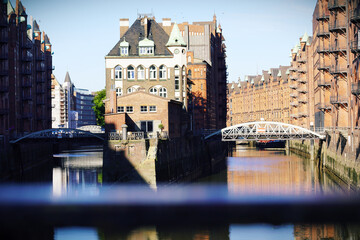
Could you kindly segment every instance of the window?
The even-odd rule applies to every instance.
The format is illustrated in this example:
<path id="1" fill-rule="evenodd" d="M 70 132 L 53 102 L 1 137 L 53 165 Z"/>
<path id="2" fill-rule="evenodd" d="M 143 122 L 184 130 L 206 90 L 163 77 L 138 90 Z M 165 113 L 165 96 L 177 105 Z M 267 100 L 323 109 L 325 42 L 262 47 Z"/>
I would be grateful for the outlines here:
<path id="1" fill-rule="evenodd" d="M 140 47 L 139 50 L 139 54 L 142 55 L 152 55 L 154 52 L 154 47 Z"/>
<path id="2" fill-rule="evenodd" d="M 177 64 L 174 68 L 175 72 L 175 76 L 179 76 L 179 67 Z"/>
<path id="3" fill-rule="evenodd" d="M 150 88 L 149 92 L 152 94 L 157 95 L 158 90 L 156 89 L 158 88 L 152 87 L 154 88 Z"/>
<path id="4" fill-rule="evenodd" d="M 162 87 L 159 89 L 159 96 L 164 97 L 166 98 L 167 96 L 167 92 L 166 88 Z"/>
<path id="5" fill-rule="evenodd" d="M 128 66 L 127 69 L 128 75 L 128 79 L 135 79 L 135 72 L 133 67 L 132 66 Z"/>
<path id="6" fill-rule="evenodd" d="M 137 71 L 137 75 L 138 79 L 145 79 L 145 71 L 143 67 L 142 66 L 138 66 Z"/>
<path id="7" fill-rule="evenodd" d="M 116 96 L 121 96 L 122 94 L 122 88 L 116 88 Z"/>
<path id="8" fill-rule="evenodd" d="M 140 122 L 141 126 L 141 131 L 146 132 L 153 132 L 153 121 L 142 121 Z"/>
<path id="9" fill-rule="evenodd" d="M 117 112 L 120 113 L 124 113 L 124 106 L 118 106 L 117 108 Z"/>
<path id="10" fill-rule="evenodd" d="M 147 112 L 147 106 L 140 106 L 140 112 Z"/>
<path id="11" fill-rule="evenodd" d="M 149 112 L 156 112 L 157 110 L 156 106 L 149 106 Z"/>
<path id="12" fill-rule="evenodd" d="M 162 65 L 161 65 L 159 69 L 159 78 L 162 79 L 166 79 L 166 66 Z"/>
<path id="13" fill-rule="evenodd" d="M 115 69 L 115 80 L 119 80 L 122 79 L 122 68 L 120 66 L 116 66 Z"/>
<path id="14" fill-rule="evenodd" d="M 129 94 L 135 92 L 136 92 L 137 89 L 134 87 L 129 87 L 127 90 L 128 95 Z"/>
<path id="15" fill-rule="evenodd" d="M 133 106 L 127 106 L 126 109 L 127 114 L 128 113 L 132 113 L 133 111 Z"/>
<path id="16" fill-rule="evenodd" d="M 150 65 L 150 79 L 156 79 L 157 78 L 156 73 L 156 67 L 152 65 L 151 67 Z"/>
<path id="17" fill-rule="evenodd" d="M 128 55 L 128 47 L 121 47 L 121 55 Z"/>
<path id="18" fill-rule="evenodd" d="M 180 87 L 179 86 L 179 76 L 175 76 L 175 91 L 179 91 Z"/>

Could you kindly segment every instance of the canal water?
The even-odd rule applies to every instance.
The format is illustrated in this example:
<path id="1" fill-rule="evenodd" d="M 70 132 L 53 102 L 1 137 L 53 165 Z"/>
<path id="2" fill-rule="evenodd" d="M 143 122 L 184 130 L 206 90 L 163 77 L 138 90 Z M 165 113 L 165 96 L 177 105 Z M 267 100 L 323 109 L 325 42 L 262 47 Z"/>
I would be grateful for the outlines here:
<path id="1" fill-rule="evenodd" d="M 229 192 L 234 194 L 263 196 L 274 195 L 284 195 L 299 196 L 321 194 L 332 194 L 337 193 L 346 194 L 355 191 L 339 179 L 325 171 L 319 171 L 315 163 L 293 154 L 287 154 L 282 150 L 260 150 L 246 146 L 237 146 L 227 159 L 227 169 L 192 183 L 181 184 L 181 188 L 187 185 L 226 185 Z M 58 240 L 67 239 L 83 239 L 92 240 L 115 239 L 138 240 L 170 240 L 191 239 L 195 240 L 218 239 L 302 239 L 360 239 L 360 227 L 356 226 L 329 224 L 292 224 L 282 225 L 252 224 L 239 225 L 235 224 L 212 227 L 197 226 L 182 228 L 173 228 L 157 226 L 149 226 L 133 229 L 122 230 L 88 227 L 59 227 L 49 232 L 50 238 Z M 60 196 L 69 191 L 73 192 L 86 190 L 87 192 L 97 194 L 104 185 L 102 167 L 102 151 L 94 148 L 65 152 L 54 155 L 54 164 L 51 170 L 50 179 L 43 179 L 43 181 L 51 181 L 53 194 Z"/>

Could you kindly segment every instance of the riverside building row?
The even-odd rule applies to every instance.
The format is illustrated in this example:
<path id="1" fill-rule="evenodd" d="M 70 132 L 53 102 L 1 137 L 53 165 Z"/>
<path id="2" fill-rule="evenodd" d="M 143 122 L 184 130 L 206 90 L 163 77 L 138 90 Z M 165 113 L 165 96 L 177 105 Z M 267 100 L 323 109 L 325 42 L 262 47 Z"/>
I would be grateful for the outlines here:
<path id="1" fill-rule="evenodd" d="M 168 18 L 163 19 L 162 23 L 156 22 L 155 17 L 140 14 L 131 27 L 128 19 L 120 19 L 120 40 L 105 57 L 106 73 L 105 121 L 107 125 L 111 126 L 110 131 L 121 131 L 121 127 L 125 122 L 131 131 L 142 131 L 148 133 L 154 133 L 163 130 L 158 126 L 163 126 L 164 131 L 168 132 L 170 137 L 178 137 L 188 130 L 198 131 L 197 130 L 221 128 L 225 126 L 226 112 L 226 80 L 225 47 L 221 27 L 217 24 L 215 15 L 212 21 L 207 22 L 185 23 L 178 24 L 174 23 Z"/>
<path id="2" fill-rule="evenodd" d="M 263 96 L 272 91 L 270 85 L 266 88 L 260 88 L 256 79 L 263 76 L 266 80 L 266 75 L 255 76 L 253 81 L 242 82 L 228 85 L 228 97 L 229 101 L 228 118 L 228 126 L 251 120 L 238 117 L 243 115 L 257 121 L 261 119 L 292 123 L 292 124 L 308 128 L 314 127 L 341 128 L 350 135 L 356 129 L 360 128 L 360 106 L 359 101 L 360 89 L 359 78 L 360 34 L 359 30 L 360 22 L 360 5 L 358 0 L 318 0 L 313 13 L 313 38 L 305 33 L 299 40 L 298 44 L 291 50 L 291 59 L 290 66 L 287 70 L 286 79 L 281 80 L 278 78 L 278 84 L 283 86 L 289 94 L 279 95 L 279 101 L 284 103 L 289 115 L 288 119 L 276 117 L 275 110 L 267 105 L 261 113 L 256 110 L 257 103 L 265 100 L 266 104 L 272 104 Z M 242 108 L 236 106 L 240 104 L 237 100 L 241 94 L 244 99 L 246 94 L 253 99 L 249 105 L 253 105 L 252 109 L 244 103 Z M 265 113 L 270 111 L 273 115 Z"/>
<path id="3" fill-rule="evenodd" d="M 15 8 L 11 5 L 10 1 L 1 1 L 0 6 L 0 147 L 12 138 L 16 138 L 30 132 L 51 128 L 51 85 L 52 61 L 51 44 L 47 35 L 39 29 L 38 23 L 26 14 L 25 8 L 19 0 L 17 0 Z"/>

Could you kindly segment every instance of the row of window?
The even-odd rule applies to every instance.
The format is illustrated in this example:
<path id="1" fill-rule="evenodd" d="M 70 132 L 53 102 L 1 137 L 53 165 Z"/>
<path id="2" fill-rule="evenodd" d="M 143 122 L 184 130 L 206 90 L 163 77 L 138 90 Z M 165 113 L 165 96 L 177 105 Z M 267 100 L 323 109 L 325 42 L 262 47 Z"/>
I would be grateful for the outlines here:
<path id="1" fill-rule="evenodd" d="M 139 55 L 154 55 L 154 47 L 139 47 Z M 121 48 L 120 52 L 121 50 L 121 56 L 128 56 L 129 51 L 128 47 L 121 47 L 120 50 Z"/>
<path id="2" fill-rule="evenodd" d="M 159 86 L 157 87 L 153 87 L 149 89 L 149 93 L 163 97 L 167 98 L 167 89 L 164 87 Z M 127 89 L 127 93 L 129 94 L 138 91 L 138 88 L 139 90 L 140 86 L 132 86 Z M 122 96 L 123 94 L 122 88 L 116 88 L 116 95 L 118 96 Z"/>
<path id="3" fill-rule="evenodd" d="M 142 105 L 144 106 L 140 106 L 140 112 L 144 113 L 147 112 L 157 112 L 157 107 L 154 105 L 149 105 L 151 106 Z M 118 106 L 117 108 L 117 112 L 120 113 L 124 113 L 126 109 L 127 114 L 128 113 L 133 113 L 134 111 L 134 110 L 133 106 Z"/>
<path id="4" fill-rule="evenodd" d="M 150 80 L 151 79 L 157 79 L 157 75 L 159 75 L 159 79 L 166 79 L 167 77 L 167 68 L 164 64 L 159 67 L 159 71 L 158 72 L 156 66 L 152 65 L 151 65 L 149 69 Z M 122 80 L 123 78 L 123 68 L 120 66 L 116 66 L 115 69 L 115 80 Z M 137 67 L 137 79 L 145 80 L 145 68 L 141 65 Z M 126 68 L 127 70 L 127 79 L 135 79 L 135 71 L 134 67 L 130 65 Z M 175 75 L 179 75 L 179 68 L 176 64 L 175 68 Z"/>

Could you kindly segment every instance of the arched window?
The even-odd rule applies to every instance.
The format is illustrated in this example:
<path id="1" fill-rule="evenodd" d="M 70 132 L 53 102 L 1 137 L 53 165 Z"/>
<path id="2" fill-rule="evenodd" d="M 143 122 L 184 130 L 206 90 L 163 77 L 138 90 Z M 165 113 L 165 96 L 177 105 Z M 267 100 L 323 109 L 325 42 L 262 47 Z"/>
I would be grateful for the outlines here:
<path id="1" fill-rule="evenodd" d="M 143 67 L 142 66 L 138 66 L 137 69 L 137 78 L 140 79 L 145 79 L 145 71 Z"/>
<path id="2" fill-rule="evenodd" d="M 188 76 L 191 77 L 192 73 L 190 69 L 188 71 Z"/>
<path id="3" fill-rule="evenodd" d="M 166 72 L 167 70 L 165 65 L 161 65 L 159 69 L 159 78 L 162 79 L 166 79 L 166 74 L 167 76 Z"/>
<path id="4" fill-rule="evenodd" d="M 149 89 L 150 94 L 152 94 L 157 95 L 158 93 L 158 89 L 155 87 L 153 87 Z"/>
<path id="5" fill-rule="evenodd" d="M 128 94 L 138 91 L 138 89 L 141 87 L 137 85 L 130 87 L 127 89 L 127 92 Z"/>
<path id="6" fill-rule="evenodd" d="M 128 79 L 135 79 L 135 73 L 134 69 L 131 65 L 127 67 L 127 73 Z"/>
<path id="7" fill-rule="evenodd" d="M 156 72 L 156 68 L 153 64 L 151 67 L 150 65 L 150 79 L 156 79 L 157 78 L 156 74 L 157 76 Z"/>
<path id="8" fill-rule="evenodd" d="M 164 97 L 166 98 L 167 96 L 167 89 L 163 87 L 159 88 L 159 96 Z"/>
<path id="9" fill-rule="evenodd" d="M 122 94 L 122 88 L 116 88 L 116 96 L 121 96 Z"/>
<path id="10" fill-rule="evenodd" d="M 174 68 L 175 72 L 175 76 L 179 76 L 180 75 L 179 71 L 179 67 L 177 64 Z"/>
<path id="11" fill-rule="evenodd" d="M 120 66 L 116 66 L 115 69 L 115 80 L 119 80 L 122 79 L 122 67 Z"/>

